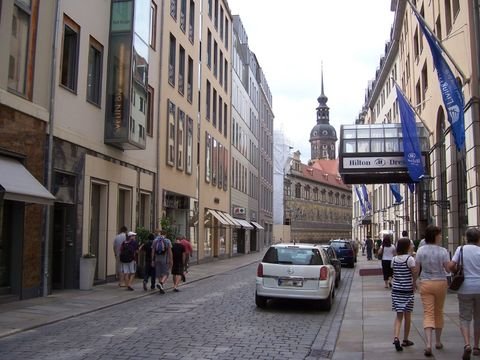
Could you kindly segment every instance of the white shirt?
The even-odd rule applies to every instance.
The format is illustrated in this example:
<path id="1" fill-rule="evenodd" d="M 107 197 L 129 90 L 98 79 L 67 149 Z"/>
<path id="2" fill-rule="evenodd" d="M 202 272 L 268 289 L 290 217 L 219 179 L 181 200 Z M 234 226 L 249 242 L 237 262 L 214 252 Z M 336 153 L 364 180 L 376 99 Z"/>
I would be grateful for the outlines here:
<path id="1" fill-rule="evenodd" d="M 392 260 L 395 254 L 396 253 L 395 248 L 392 244 L 390 247 L 383 247 L 382 256 L 382 260 Z"/>
<path id="2" fill-rule="evenodd" d="M 463 246 L 463 262 L 464 274 L 465 278 L 463 283 L 458 292 L 462 294 L 480 294 L 480 247 L 476 245 L 468 244 Z M 452 259 L 457 265 L 460 261 L 460 247 L 458 247 Z"/>

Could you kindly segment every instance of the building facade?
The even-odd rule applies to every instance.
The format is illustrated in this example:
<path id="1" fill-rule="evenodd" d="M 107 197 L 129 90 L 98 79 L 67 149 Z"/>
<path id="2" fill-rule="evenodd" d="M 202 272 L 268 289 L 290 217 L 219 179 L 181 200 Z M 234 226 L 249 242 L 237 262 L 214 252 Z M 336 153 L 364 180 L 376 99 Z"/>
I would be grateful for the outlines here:
<path id="1" fill-rule="evenodd" d="M 49 191 L 49 179 L 47 170 L 49 166 L 47 130 L 51 124 L 50 86 L 52 70 L 51 61 L 52 55 L 53 29 L 51 25 L 55 22 L 55 10 L 52 1 L 40 6 L 39 1 L 11 1 L 2 1 L 0 16 L 0 40 L 3 50 L 0 55 L 0 256 L 0 295 L 15 299 L 25 299 L 42 295 L 45 272 L 43 252 L 45 244 L 45 215 L 49 205 L 53 204 L 54 197 Z"/>
<path id="2" fill-rule="evenodd" d="M 374 81 L 367 94 L 364 116 L 359 120 L 368 123 L 382 120 L 382 113 L 392 111 L 391 121 L 399 121 L 397 105 L 389 106 L 383 96 L 388 91 L 392 91 L 394 85 L 390 80 L 393 66 L 394 71 L 393 76 L 418 114 L 417 121 L 422 121 L 429 133 L 430 151 L 425 163 L 427 177 L 415 187 L 415 193 L 410 193 L 404 188 L 404 198 L 408 199 L 397 211 L 385 201 L 376 200 L 381 204 L 377 211 L 388 214 L 390 210 L 395 221 L 400 220 L 399 227 L 409 229 L 411 238 L 420 239 L 423 235 L 423 230 L 427 223 L 441 226 L 444 246 L 452 250 L 460 243 L 467 227 L 478 225 L 479 199 L 479 189 L 477 181 L 478 163 L 478 124 L 479 66 L 478 62 L 479 44 L 479 14 L 477 1 L 467 3 L 454 0 L 446 0 L 438 2 L 416 1 L 414 6 L 446 50 L 450 57 L 447 62 L 461 85 L 466 105 L 464 109 L 466 146 L 464 150 L 456 148 L 440 91 L 437 74 L 428 44 L 423 36 L 417 20 L 406 2 L 392 1 L 392 11 L 396 12 L 390 40 Z M 375 188 L 371 188 L 373 197 L 378 199 L 379 195 L 375 196 Z M 383 197 L 389 196 L 383 191 Z"/>
<path id="3" fill-rule="evenodd" d="M 268 114 L 260 115 L 261 77 L 265 93 L 268 86 L 253 52 L 248 51 L 244 69 L 246 74 L 245 91 L 249 111 L 242 120 L 250 137 L 246 143 L 245 203 L 232 202 L 231 190 L 237 175 L 232 166 L 233 131 L 232 120 L 232 38 L 233 18 L 226 0 L 115 0 L 99 2 L 65 0 L 39 5 L 40 1 L 9 0 L 0 2 L 0 37 L 7 50 L 0 57 L 0 165 L 22 175 L 26 180 L 24 185 L 5 175 L 0 176 L 0 294 L 20 299 L 48 294 L 53 290 L 79 287 L 80 259 L 85 253 L 96 256 L 95 284 L 114 280 L 116 274 L 113 240 L 123 224 L 132 230 L 143 228 L 151 231 L 167 224 L 175 235 L 185 235 L 192 241 L 194 262 L 208 261 L 218 257 L 230 257 L 239 250 L 232 240 L 234 231 L 248 227 L 250 241 L 246 244 L 247 252 L 260 250 L 266 241 L 260 220 L 268 223 L 272 207 L 266 202 L 264 211 L 260 210 L 259 197 L 261 178 L 259 169 L 261 145 L 268 162 L 268 133 L 272 127 L 271 95 L 267 95 Z M 247 216 L 235 219 L 237 210 L 243 207 Z M 263 144 L 259 138 L 265 133 L 267 140 Z M 269 124 L 261 131 L 261 121 Z M 266 168 L 263 178 L 269 179 Z"/>

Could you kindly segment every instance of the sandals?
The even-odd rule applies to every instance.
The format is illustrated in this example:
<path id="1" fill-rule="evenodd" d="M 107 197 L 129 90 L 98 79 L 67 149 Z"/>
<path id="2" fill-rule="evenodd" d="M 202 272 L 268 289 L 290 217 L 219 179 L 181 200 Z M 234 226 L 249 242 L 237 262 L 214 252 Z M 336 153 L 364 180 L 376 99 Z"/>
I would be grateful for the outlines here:
<path id="1" fill-rule="evenodd" d="M 400 341 L 396 336 L 394 339 L 393 345 L 394 343 L 396 351 L 403 351 L 403 347 L 401 346 Z"/>
<path id="2" fill-rule="evenodd" d="M 476 347 L 474 347 L 473 350 L 473 355 L 476 356 L 480 356 L 480 348 Z"/>
<path id="3" fill-rule="evenodd" d="M 432 357 L 433 356 L 431 348 L 425 348 L 424 352 L 424 356 L 428 357 Z"/>
<path id="4" fill-rule="evenodd" d="M 462 356 L 462 360 L 470 360 L 471 355 L 472 351 L 472 349 L 470 345 L 465 345 L 464 347 L 464 351 Z"/>
<path id="5" fill-rule="evenodd" d="M 439 350 L 442 349 L 443 349 L 443 344 L 441 343 L 439 343 L 435 345 L 435 348 Z"/>
<path id="6" fill-rule="evenodd" d="M 403 340 L 402 344 L 400 345 L 403 347 L 407 347 L 412 346 L 415 344 L 412 341 L 408 340 Z"/>

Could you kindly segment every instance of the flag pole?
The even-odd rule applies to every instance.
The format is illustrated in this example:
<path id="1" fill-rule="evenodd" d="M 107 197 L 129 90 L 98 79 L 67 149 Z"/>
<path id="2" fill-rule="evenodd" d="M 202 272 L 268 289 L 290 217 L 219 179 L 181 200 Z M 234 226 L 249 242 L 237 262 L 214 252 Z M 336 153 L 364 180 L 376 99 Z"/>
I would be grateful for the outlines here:
<path id="1" fill-rule="evenodd" d="M 402 94 L 406 100 L 407 101 L 417 117 L 418 117 L 420 121 L 427 130 L 428 131 L 430 136 L 431 136 L 434 134 L 427 125 L 426 123 L 417 111 L 415 106 L 412 106 L 414 105 L 410 103 L 407 97 L 399 85 L 393 77 L 391 77 L 392 80 L 398 89 Z"/>
<path id="2" fill-rule="evenodd" d="M 466 76 L 457 63 L 446 49 L 430 27 L 422 16 L 417 10 L 415 6 L 411 1 L 412 0 L 406 0 L 410 6 L 412 10 L 416 15 L 418 19 L 422 22 L 426 29 L 430 32 L 432 36 L 435 40 L 442 51 L 450 61 L 462 78 L 463 84 L 466 84 L 470 82 L 470 78 L 467 78 Z"/>

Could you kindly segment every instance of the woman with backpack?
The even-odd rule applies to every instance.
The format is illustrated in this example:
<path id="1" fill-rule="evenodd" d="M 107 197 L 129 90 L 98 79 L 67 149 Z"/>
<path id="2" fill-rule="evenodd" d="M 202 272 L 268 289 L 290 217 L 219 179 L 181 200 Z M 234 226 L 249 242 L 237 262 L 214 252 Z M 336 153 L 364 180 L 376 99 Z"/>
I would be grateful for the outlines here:
<path id="1" fill-rule="evenodd" d="M 129 231 L 126 239 L 121 245 L 120 251 L 121 271 L 128 291 L 134 291 L 132 286 L 134 278 L 136 271 L 136 257 L 138 248 L 138 244 L 135 239 L 136 233 Z"/>
<path id="2" fill-rule="evenodd" d="M 158 235 L 155 239 L 152 245 L 152 264 L 155 268 L 155 273 L 157 277 L 158 281 L 156 286 L 159 290 L 160 295 L 165 293 L 164 285 L 168 278 L 170 271 L 172 267 L 172 245 L 170 240 L 165 237 L 166 233 L 164 230 L 157 231 Z"/>

